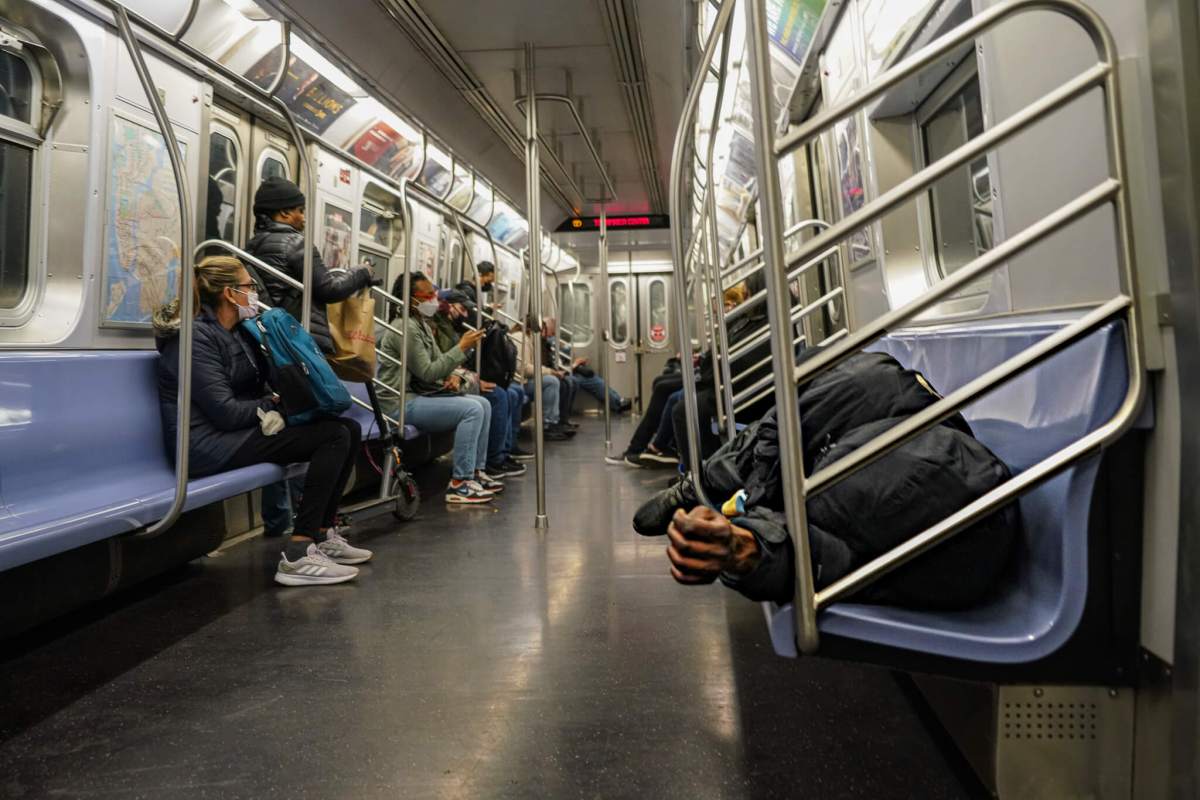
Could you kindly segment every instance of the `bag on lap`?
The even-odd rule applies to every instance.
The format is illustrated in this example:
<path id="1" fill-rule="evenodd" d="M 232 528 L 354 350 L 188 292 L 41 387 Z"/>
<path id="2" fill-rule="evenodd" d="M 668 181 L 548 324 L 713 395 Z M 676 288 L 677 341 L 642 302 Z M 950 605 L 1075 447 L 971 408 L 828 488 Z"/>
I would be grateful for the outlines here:
<path id="1" fill-rule="evenodd" d="M 288 425 L 304 424 L 319 418 L 338 417 L 352 405 L 349 392 L 335 374 L 317 344 L 296 319 L 281 308 L 271 308 L 254 319 L 246 320 L 242 324 L 260 346 L 266 358 L 270 373 L 269 384 L 280 397 Z"/>

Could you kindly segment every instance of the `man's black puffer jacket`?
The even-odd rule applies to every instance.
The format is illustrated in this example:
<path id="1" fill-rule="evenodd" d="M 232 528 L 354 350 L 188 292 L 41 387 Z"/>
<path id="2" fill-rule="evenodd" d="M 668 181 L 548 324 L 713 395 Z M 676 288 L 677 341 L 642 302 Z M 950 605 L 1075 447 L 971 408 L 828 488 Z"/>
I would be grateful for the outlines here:
<path id="1" fill-rule="evenodd" d="M 197 477 L 220 472 L 236 451 L 260 426 L 257 409 L 265 411 L 278 410 L 265 384 L 266 368 L 257 345 L 244 333 L 240 325 L 231 331 L 224 328 L 206 307 L 195 320 L 193 331 L 192 403 L 189 438 L 189 476 Z M 161 335 L 155 340 L 160 356 L 158 362 L 158 385 L 164 439 L 169 457 L 174 461 L 176 441 L 179 337 L 175 331 L 168 335 Z"/>
<path id="2" fill-rule="evenodd" d="M 313 304 L 311 318 L 311 335 L 323 352 L 334 353 L 334 346 L 328 324 L 325 305 L 345 300 L 363 289 L 371 281 L 371 274 L 367 269 L 331 270 L 324 265 L 319 252 L 314 247 L 313 262 Z M 304 234 L 290 226 L 261 215 L 256 218 L 255 233 L 246 247 L 247 252 L 270 265 L 279 268 L 298 281 L 303 281 Z M 301 315 L 302 293 L 272 275 L 267 274 L 258 276 L 269 296 L 264 301 L 283 308 L 298 320 Z"/>
<path id="3" fill-rule="evenodd" d="M 1009 479 L 1009 468 L 980 442 L 956 427 L 939 424 L 806 502 L 815 586 L 822 588 L 937 523 Z M 962 609 L 977 604 L 993 587 L 1006 566 L 1021 527 L 1016 503 L 1009 504 L 854 595 L 856 601 L 932 609 Z M 732 522 L 753 532 L 760 548 L 760 563 L 755 571 L 743 577 L 722 576 L 725 583 L 752 599 L 791 602 L 794 583 L 794 553 L 782 509 L 760 504 Z M 828 466 L 903 420 L 886 418 L 854 429 L 819 455 L 814 467 Z"/>

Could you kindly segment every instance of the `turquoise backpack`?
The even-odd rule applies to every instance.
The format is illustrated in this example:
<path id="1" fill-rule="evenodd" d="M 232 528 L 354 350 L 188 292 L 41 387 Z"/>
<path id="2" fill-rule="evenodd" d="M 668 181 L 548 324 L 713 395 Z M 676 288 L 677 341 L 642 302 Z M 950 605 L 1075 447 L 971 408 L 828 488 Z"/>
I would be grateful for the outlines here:
<path id="1" fill-rule="evenodd" d="M 260 345 L 269 365 L 271 387 L 280 397 L 287 425 L 304 424 L 320 418 L 338 417 L 349 408 L 352 402 L 349 392 L 333 372 L 317 344 L 297 320 L 280 307 L 267 310 L 255 318 L 241 323 Z"/>

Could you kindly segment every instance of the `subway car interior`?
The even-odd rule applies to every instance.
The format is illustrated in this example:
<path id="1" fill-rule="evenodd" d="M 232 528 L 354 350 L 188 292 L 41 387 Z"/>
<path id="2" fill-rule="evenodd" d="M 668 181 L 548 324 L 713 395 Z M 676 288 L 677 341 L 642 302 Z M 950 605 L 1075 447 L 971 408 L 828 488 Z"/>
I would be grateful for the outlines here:
<path id="1" fill-rule="evenodd" d="M 1200 798 L 1200 416 L 1200 296 L 1200 5 L 1185 0 L 0 0 L 0 798 Z"/>

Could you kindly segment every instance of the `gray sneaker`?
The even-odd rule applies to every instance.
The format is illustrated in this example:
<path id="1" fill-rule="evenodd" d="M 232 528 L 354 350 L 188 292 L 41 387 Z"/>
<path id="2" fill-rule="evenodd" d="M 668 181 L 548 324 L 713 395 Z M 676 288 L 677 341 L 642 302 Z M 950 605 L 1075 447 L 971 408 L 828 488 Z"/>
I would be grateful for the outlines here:
<path id="1" fill-rule="evenodd" d="M 326 585 L 346 582 L 358 576 L 358 568 L 338 564 L 326 555 L 314 543 L 309 545 L 305 556 L 295 561 L 289 561 L 283 553 L 274 578 L 277 583 L 288 586 Z"/>
<path id="2" fill-rule="evenodd" d="M 335 527 L 328 530 L 326 540 L 317 545 L 318 549 L 325 555 L 338 564 L 347 565 L 360 564 L 370 560 L 373 555 L 372 551 L 352 546 Z"/>

